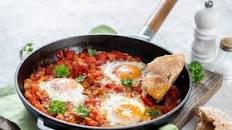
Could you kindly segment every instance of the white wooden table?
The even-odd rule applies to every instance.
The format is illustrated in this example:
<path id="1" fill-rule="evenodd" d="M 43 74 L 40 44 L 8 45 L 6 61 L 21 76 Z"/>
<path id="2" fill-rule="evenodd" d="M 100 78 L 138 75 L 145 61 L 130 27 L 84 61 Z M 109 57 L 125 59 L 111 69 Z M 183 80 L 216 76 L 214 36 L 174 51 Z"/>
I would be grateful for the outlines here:
<path id="1" fill-rule="evenodd" d="M 26 42 L 33 42 L 36 48 L 53 41 L 72 36 L 80 35 L 88 33 L 89 29 L 99 24 L 107 24 L 115 28 L 121 35 L 135 35 L 139 32 L 147 18 L 148 18 L 160 0 L 97 0 L 16 0 L 0 0 L 0 59 L 0 86 L 11 84 L 13 84 L 14 73 L 18 64 L 20 63 L 18 56 L 19 50 Z M 190 59 L 191 44 L 193 37 L 194 22 L 193 18 L 195 11 L 204 5 L 204 0 L 179 0 L 175 7 L 152 42 L 174 52 L 184 52 Z M 220 21 L 218 34 L 220 39 L 225 36 L 232 36 L 232 28 L 231 24 L 232 18 L 232 9 L 228 9 L 230 5 L 232 8 L 232 2 L 228 3 L 231 0 L 222 0 L 216 1 L 215 5 L 220 15 Z M 229 98 L 232 99 L 232 95 L 225 98 L 223 91 L 232 91 L 232 84 L 227 84 L 208 102 L 207 106 L 217 107 L 231 114 L 232 110 L 231 102 L 229 102 Z M 196 119 L 194 118 L 182 129 L 187 130 L 193 130 L 195 127 Z"/>

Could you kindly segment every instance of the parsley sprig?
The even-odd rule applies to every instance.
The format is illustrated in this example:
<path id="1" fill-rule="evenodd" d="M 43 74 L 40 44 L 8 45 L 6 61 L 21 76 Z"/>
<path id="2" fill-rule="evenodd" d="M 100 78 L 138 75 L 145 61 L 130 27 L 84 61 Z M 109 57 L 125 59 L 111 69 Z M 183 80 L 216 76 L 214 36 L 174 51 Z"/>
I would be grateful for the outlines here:
<path id="1" fill-rule="evenodd" d="M 48 109 L 48 112 L 52 114 L 64 114 L 66 110 L 65 102 L 64 101 L 54 100 L 52 102 L 51 100 L 51 104 L 50 102 Z"/>
<path id="2" fill-rule="evenodd" d="M 74 110 L 77 114 L 78 115 L 83 118 L 88 116 L 90 111 L 84 106 L 82 105 L 80 105 L 76 107 L 75 106 Z"/>
<path id="3" fill-rule="evenodd" d="M 65 65 L 61 64 L 62 65 L 57 65 L 54 69 L 53 71 L 55 75 L 57 78 L 68 77 L 70 73 L 70 72 L 69 68 Z"/>
<path id="4" fill-rule="evenodd" d="M 28 54 L 27 55 L 31 53 L 33 50 L 33 43 L 27 43 L 20 51 L 20 56 L 21 58 L 24 54 Z"/>
<path id="5" fill-rule="evenodd" d="M 133 87 L 132 86 L 133 80 L 131 79 L 123 79 L 122 81 L 121 79 L 121 84 L 126 87 L 129 88 Z"/>
<path id="6" fill-rule="evenodd" d="M 202 65 L 197 61 L 192 61 L 189 66 L 189 70 L 191 74 L 192 79 L 194 83 L 198 83 L 203 80 L 204 76 L 204 69 Z"/>
<path id="7" fill-rule="evenodd" d="M 87 50 L 89 55 L 92 56 L 96 55 L 97 51 L 96 50 L 92 48 L 88 48 L 88 50 Z"/>
<path id="8" fill-rule="evenodd" d="M 161 113 L 161 111 L 159 109 L 155 108 L 151 108 L 147 110 L 147 113 L 152 117 L 156 117 L 160 115 Z"/>

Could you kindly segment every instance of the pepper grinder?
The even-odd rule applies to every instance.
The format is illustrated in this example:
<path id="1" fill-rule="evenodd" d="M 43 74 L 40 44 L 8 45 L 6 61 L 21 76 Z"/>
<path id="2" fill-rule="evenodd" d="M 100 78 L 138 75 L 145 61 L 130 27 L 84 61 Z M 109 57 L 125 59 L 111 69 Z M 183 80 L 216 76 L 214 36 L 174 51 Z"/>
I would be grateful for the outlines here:
<path id="1" fill-rule="evenodd" d="M 217 27 L 218 19 L 218 15 L 216 11 L 213 7 L 213 1 L 211 0 L 207 0 L 205 3 L 205 8 L 201 9 L 197 11 L 194 18 L 195 19 L 196 29 L 195 27 L 194 37 L 195 37 L 192 44 L 192 60 L 194 60 L 198 61 L 205 67 L 215 59 L 217 50 L 216 47 Z"/>

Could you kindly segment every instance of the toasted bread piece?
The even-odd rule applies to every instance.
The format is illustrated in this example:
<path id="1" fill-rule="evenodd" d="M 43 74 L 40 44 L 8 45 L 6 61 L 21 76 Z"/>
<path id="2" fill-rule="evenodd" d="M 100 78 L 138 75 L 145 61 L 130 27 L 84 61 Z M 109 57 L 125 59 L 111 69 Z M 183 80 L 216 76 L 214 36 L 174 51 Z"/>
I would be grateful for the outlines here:
<path id="1" fill-rule="evenodd" d="M 184 54 L 174 54 L 172 55 L 167 55 L 155 58 L 152 62 L 148 63 L 147 66 L 146 71 L 149 72 L 153 73 L 160 76 L 164 77 L 164 80 L 172 84 L 176 79 L 182 70 L 184 66 L 185 62 L 185 58 Z"/>
<path id="2" fill-rule="evenodd" d="M 197 124 L 196 130 L 232 130 L 232 122 L 230 118 L 223 112 L 218 109 L 206 107 L 199 107 L 197 114 L 198 118 L 200 119 L 200 123 Z"/>
<path id="3" fill-rule="evenodd" d="M 184 66 L 185 62 L 185 56 L 182 54 L 174 54 L 172 55 L 167 55 L 159 57 L 155 59 L 151 62 L 147 64 L 146 70 L 147 74 L 143 77 L 142 81 L 142 85 L 143 87 L 147 92 L 150 95 L 156 100 L 158 101 L 162 100 L 162 99 L 171 86 L 175 81 L 182 70 Z"/>

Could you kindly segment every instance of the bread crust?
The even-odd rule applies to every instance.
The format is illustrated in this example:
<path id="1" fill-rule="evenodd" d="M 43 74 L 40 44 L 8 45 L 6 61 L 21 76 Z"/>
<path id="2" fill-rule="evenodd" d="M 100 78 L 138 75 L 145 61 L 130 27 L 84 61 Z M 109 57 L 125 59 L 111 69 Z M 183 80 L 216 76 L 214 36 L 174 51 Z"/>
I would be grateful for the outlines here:
<path id="1" fill-rule="evenodd" d="M 154 99 L 158 101 L 162 100 L 162 99 L 171 86 L 175 81 L 179 75 L 183 68 L 185 63 L 185 58 L 184 54 L 174 54 L 172 55 L 167 55 L 155 58 L 152 62 L 148 63 L 146 69 L 146 74 L 143 78 L 142 85 L 143 87 L 149 95 L 151 95 Z"/>
<path id="2" fill-rule="evenodd" d="M 184 54 L 174 54 L 172 55 L 167 55 L 155 58 L 152 62 L 148 63 L 147 66 L 146 71 L 150 73 L 154 73 L 154 74 L 162 76 L 164 79 L 166 81 L 172 84 L 172 82 L 173 84 L 182 70 L 184 66 L 185 62 L 185 58 Z"/>

